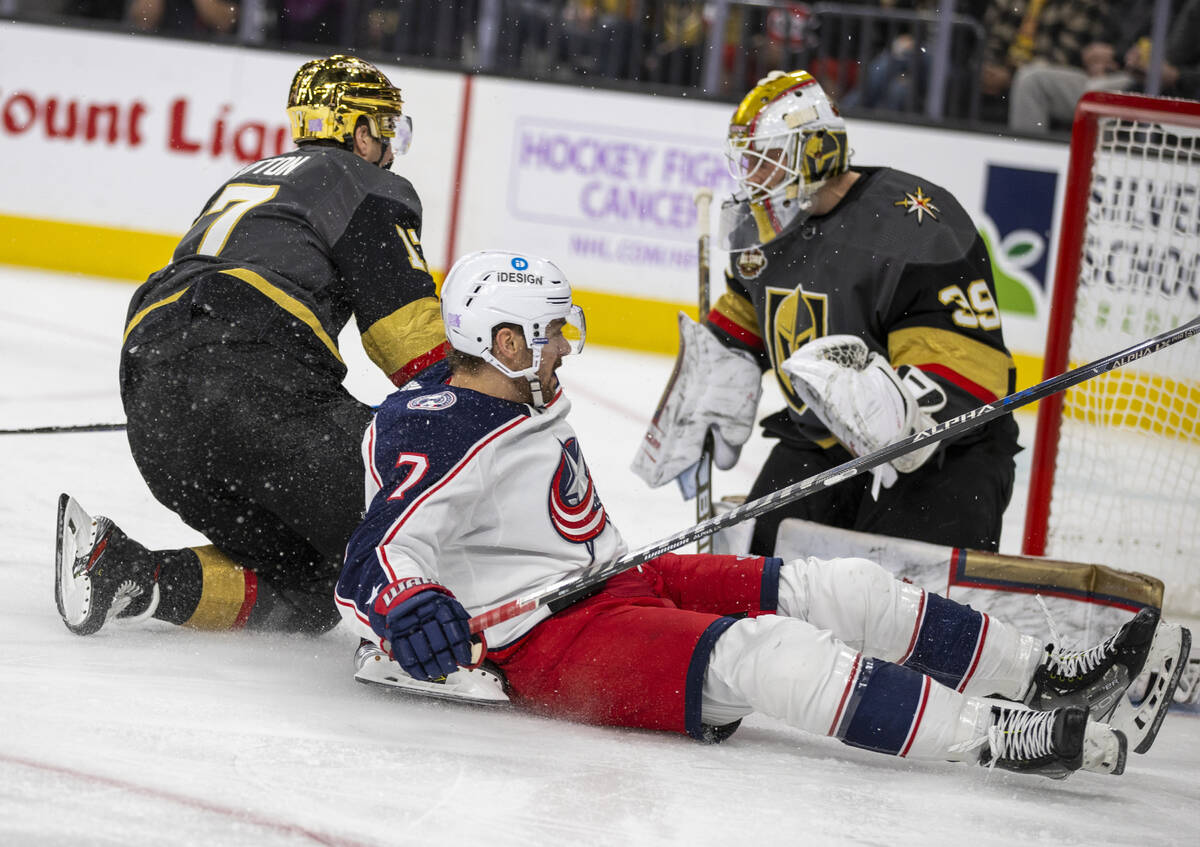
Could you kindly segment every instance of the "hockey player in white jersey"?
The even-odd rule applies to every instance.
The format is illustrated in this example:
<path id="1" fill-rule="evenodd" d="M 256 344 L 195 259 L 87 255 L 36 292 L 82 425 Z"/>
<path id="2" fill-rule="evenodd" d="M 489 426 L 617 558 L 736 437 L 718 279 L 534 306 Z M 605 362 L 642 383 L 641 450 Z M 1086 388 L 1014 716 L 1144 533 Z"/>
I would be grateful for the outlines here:
<path id="1" fill-rule="evenodd" d="M 1160 622 L 1156 611 L 1144 610 L 1109 639 L 1086 651 L 1069 653 L 1022 634 L 1004 622 L 897 580 L 866 559 L 799 559 L 667 554 L 612 578 L 593 594 L 553 614 L 544 607 L 487 629 L 473 642 L 469 616 L 622 555 L 627 548 L 603 504 L 567 414 L 571 406 L 556 375 L 564 357 L 582 350 L 586 325 L 562 271 L 545 259 L 505 252 L 482 252 L 463 257 L 451 270 L 442 289 L 442 311 L 451 350 L 449 384 L 394 393 L 381 405 L 363 441 L 368 512 L 351 540 L 335 598 L 346 622 L 364 639 L 356 660 L 377 667 L 371 678 L 426 692 L 470 692 L 556 716 L 593 723 L 682 732 L 704 740 L 721 740 L 753 711 L 854 746 L 915 759 L 965 761 L 1062 778 L 1078 768 L 1112 775 L 1124 771 L 1128 746 L 1144 753 L 1155 737 L 1191 642 L 1186 629 Z M 1131 704 L 1124 690 L 1144 668 L 1161 677 L 1152 703 Z"/>

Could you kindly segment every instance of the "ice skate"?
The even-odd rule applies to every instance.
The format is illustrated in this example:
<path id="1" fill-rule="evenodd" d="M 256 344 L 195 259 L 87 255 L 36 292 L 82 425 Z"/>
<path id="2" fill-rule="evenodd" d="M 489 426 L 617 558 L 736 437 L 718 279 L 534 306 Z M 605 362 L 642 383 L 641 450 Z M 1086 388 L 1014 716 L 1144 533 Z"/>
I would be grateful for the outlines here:
<path id="1" fill-rule="evenodd" d="M 93 518 L 68 494 L 62 493 L 58 507 L 55 587 L 58 610 L 67 628 L 79 635 L 92 635 L 113 617 L 143 619 L 153 614 L 159 599 L 159 590 L 147 557 L 137 555 L 143 548 L 128 539 L 110 519 L 100 516 Z"/>
<path id="2" fill-rule="evenodd" d="M 1115 634 L 1099 644 L 1081 651 L 1069 651 L 1047 644 L 1045 658 L 1036 671 L 1025 701 L 1032 709 L 1045 710 L 1071 705 L 1087 706 L 1094 719 L 1104 721 L 1112 714 L 1131 683 L 1141 672 L 1151 651 L 1159 621 L 1159 613 L 1152 609 L 1142 609 Z"/>
<path id="3" fill-rule="evenodd" d="M 1186 628 L 1162 622 L 1157 611 L 1144 608 L 1112 636 L 1094 647 L 1078 652 L 1064 651 L 1049 645 L 1044 663 L 1037 669 L 1026 703 L 1036 709 L 1047 709 L 1070 705 L 1088 706 L 1095 720 L 1106 721 L 1125 734 L 1130 747 L 1140 754 L 1149 750 L 1171 703 L 1190 649 L 1190 633 Z M 1126 696 L 1131 683 L 1143 672 L 1148 676 L 1135 703 Z"/>
<path id="4" fill-rule="evenodd" d="M 1061 779 L 1080 769 L 1119 776 L 1124 771 L 1127 743 L 1124 734 L 1104 724 L 1089 720 L 1086 707 L 1070 706 L 1049 711 L 1033 711 L 1015 707 L 993 706 L 992 723 L 981 743 L 984 747 L 979 763 L 985 766 Z"/>
<path id="5" fill-rule="evenodd" d="M 356 651 L 354 658 L 356 670 L 355 679 L 362 683 L 389 687 L 409 694 L 494 707 L 511 705 L 504 688 L 503 681 L 498 673 L 485 667 L 463 668 L 438 680 L 428 681 L 414 679 L 376 645 L 364 639 Z"/>

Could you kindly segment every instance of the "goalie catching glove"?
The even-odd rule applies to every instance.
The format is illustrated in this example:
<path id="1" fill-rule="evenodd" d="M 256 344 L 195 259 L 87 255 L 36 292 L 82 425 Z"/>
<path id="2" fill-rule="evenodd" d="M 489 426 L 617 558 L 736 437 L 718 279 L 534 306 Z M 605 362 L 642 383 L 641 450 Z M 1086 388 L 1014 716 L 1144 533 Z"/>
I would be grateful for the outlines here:
<path id="1" fill-rule="evenodd" d="M 898 373 L 880 354 L 871 352 L 861 338 L 849 335 L 833 335 L 813 340 L 797 349 L 782 365 L 795 391 L 831 433 L 855 456 L 863 456 L 935 424 L 930 413 L 945 407 L 946 398 L 942 389 L 917 368 L 903 365 Z M 895 470 L 904 473 L 912 472 L 925 463 L 937 448 L 936 441 L 894 459 L 889 463 Z M 894 478 L 883 483 L 890 485 Z"/>
<path id="2" fill-rule="evenodd" d="M 761 392 L 761 372 L 752 355 L 725 347 L 709 329 L 679 313 L 680 347 L 674 370 L 632 464 L 632 470 L 653 488 L 677 478 L 686 498 L 695 496 L 695 476 L 708 432 L 713 434 L 714 462 L 719 469 L 727 470 L 736 463 L 742 447 L 751 435 Z"/>

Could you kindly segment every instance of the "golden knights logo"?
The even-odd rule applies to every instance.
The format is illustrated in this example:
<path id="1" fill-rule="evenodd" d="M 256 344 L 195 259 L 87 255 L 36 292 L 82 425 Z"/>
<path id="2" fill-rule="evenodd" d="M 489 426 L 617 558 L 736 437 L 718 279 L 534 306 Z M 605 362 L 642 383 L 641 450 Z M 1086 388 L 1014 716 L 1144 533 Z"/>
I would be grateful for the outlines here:
<path id="1" fill-rule="evenodd" d="M 606 512 L 598 496 L 576 439 L 571 438 L 561 443 L 562 450 L 559 464 L 550 486 L 548 505 L 551 521 L 557 533 L 566 540 L 573 543 L 588 543 L 602 532 L 608 522 Z"/>
<path id="2" fill-rule="evenodd" d="M 801 171 L 804 181 L 809 184 L 820 182 L 846 170 L 847 156 L 846 133 L 842 131 L 830 130 L 819 130 L 804 134 L 801 151 Z"/>
<path id="3" fill-rule="evenodd" d="M 779 369 L 780 365 L 796 350 L 805 343 L 828 334 L 828 297 L 824 294 L 808 292 L 798 285 L 794 290 L 771 288 L 766 289 L 765 309 L 766 329 L 764 340 L 780 387 L 790 407 L 799 414 L 805 412 L 806 406 L 795 392 L 788 378 Z"/>

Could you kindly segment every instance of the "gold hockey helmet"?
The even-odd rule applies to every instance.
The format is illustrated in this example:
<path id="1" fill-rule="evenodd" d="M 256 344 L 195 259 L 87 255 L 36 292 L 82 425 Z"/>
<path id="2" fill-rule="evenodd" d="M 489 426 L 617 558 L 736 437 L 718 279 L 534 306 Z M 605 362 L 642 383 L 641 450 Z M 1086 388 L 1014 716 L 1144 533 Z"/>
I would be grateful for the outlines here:
<path id="1" fill-rule="evenodd" d="M 743 98 L 732 116 L 724 149 L 730 173 L 738 184 L 739 194 L 723 205 L 720 241 L 725 249 L 742 250 L 761 245 L 807 215 L 814 194 L 824 183 L 848 170 L 848 149 L 845 123 L 836 106 L 813 77 L 803 69 L 791 72 L 771 71 Z"/>
<path id="2" fill-rule="evenodd" d="M 334 140 L 345 144 L 352 136 L 359 117 L 367 118 L 373 137 L 395 140 L 398 153 L 406 152 L 411 138 L 411 120 L 402 113 L 402 94 L 377 67 L 361 59 L 344 54 L 306 62 L 296 73 L 289 92 L 287 110 L 291 123 L 293 140 L 297 143 L 319 140 Z"/>
<path id="3" fill-rule="evenodd" d="M 848 154 L 845 123 L 836 106 L 813 77 L 803 69 L 790 72 L 772 71 L 745 96 L 733 114 L 726 142 L 726 155 L 732 175 L 751 201 L 783 194 L 786 187 L 794 184 L 800 197 L 810 197 L 825 181 L 846 171 Z"/>

